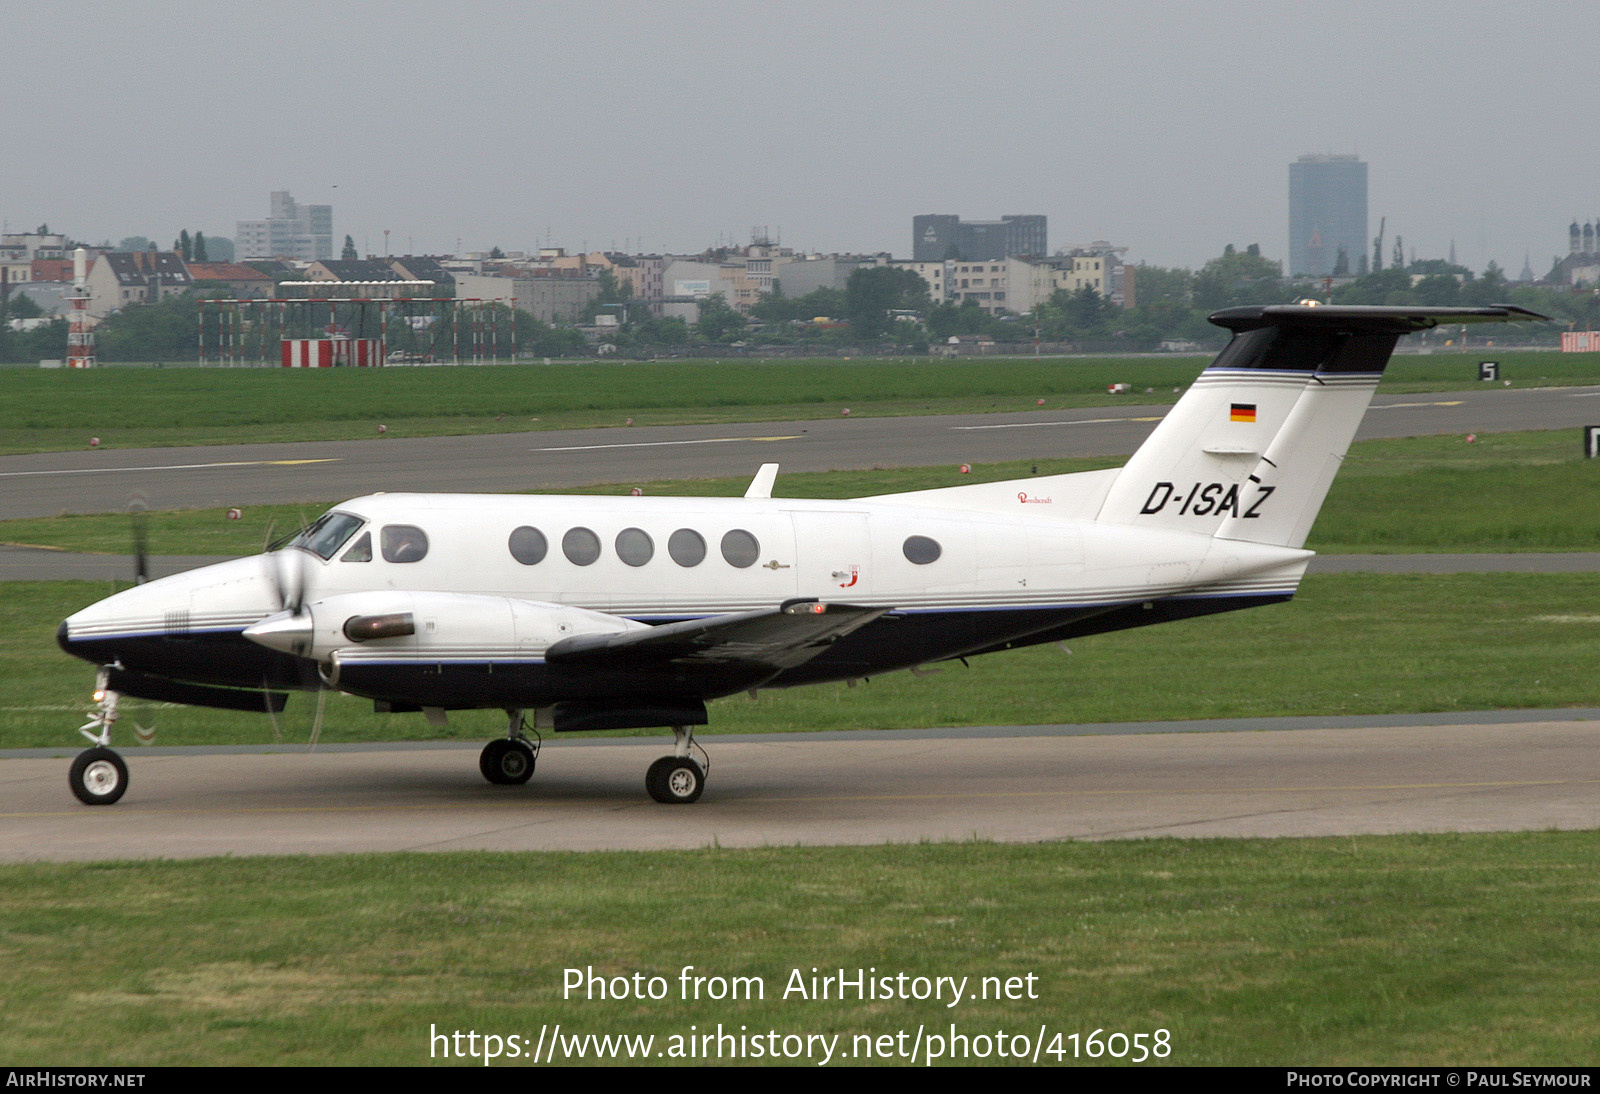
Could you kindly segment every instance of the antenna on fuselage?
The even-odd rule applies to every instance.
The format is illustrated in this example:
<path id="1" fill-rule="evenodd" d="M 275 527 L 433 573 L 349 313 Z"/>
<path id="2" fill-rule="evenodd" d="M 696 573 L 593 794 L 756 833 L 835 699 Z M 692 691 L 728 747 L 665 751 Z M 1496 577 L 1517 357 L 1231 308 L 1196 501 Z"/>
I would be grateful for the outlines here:
<path id="1" fill-rule="evenodd" d="M 776 463 L 766 463 L 761 465 L 758 471 L 744 495 L 745 498 L 771 499 L 772 491 L 780 465 Z"/>

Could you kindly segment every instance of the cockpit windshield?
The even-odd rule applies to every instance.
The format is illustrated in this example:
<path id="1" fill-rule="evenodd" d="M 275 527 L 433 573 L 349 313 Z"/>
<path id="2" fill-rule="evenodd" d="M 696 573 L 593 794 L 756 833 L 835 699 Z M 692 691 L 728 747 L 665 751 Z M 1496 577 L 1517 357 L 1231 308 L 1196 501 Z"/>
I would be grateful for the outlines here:
<path id="1" fill-rule="evenodd" d="M 308 551 L 327 561 L 356 533 L 366 520 L 351 514 L 334 511 L 326 514 L 282 545 L 300 548 Z"/>

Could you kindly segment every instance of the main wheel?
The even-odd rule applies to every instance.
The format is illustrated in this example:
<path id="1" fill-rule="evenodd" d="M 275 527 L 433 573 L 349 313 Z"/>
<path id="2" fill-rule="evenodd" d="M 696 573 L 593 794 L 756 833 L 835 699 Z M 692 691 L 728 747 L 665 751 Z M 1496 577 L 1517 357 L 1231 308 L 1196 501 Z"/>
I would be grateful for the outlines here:
<path id="1" fill-rule="evenodd" d="M 523 740 L 510 738 L 499 738 L 488 743 L 480 755 L 480 771 L 489 782 L 498 785 L 513 785 L 526 783 L 534 773 L 535 763 L 535 753 L 531 746 Z"/>
<path id="2" fill-rule="evenodd" d="M 691 758 L 670 756 L 656 760 L 647 771 L 646 786 L 649 794 L 655 801 L 666 804 L 688 804 L 697 800 L 703 791 L 705 776 L 701 766 Z"/>
<path id="3" fill-rule="evenodd" d="M 75 796 L 82 802 L 89 805 L 107 805 L 117 802 L 123 795 L 129 782 L 128 769 L 119 754 L 109 748 L 97 747 L 82 751 L 74 760 L 70 768 L 69 784 Z"/>

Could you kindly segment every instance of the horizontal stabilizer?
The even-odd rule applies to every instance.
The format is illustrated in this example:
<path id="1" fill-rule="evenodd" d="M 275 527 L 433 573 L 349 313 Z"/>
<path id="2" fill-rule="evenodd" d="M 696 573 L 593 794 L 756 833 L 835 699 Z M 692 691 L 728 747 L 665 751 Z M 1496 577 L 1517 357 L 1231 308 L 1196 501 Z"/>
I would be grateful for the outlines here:
<path id="1" fill-rule="evenodd" d="M 1409 334 L 1435 328 L 1441 325 L 1464 323 L 1491 323 L 1534 320 L 1549 321 L 1549 317 L 1518 306 L 1506 304 L 1478 307 L 1328 305 L 1306 304 L 1257 305 L 1220 310 L 1208 316 L 1210 322 L 1237 332 L 1273 327 L 1296 327 L 1310 329 L 1335 329 L 1353 333 Z"/>

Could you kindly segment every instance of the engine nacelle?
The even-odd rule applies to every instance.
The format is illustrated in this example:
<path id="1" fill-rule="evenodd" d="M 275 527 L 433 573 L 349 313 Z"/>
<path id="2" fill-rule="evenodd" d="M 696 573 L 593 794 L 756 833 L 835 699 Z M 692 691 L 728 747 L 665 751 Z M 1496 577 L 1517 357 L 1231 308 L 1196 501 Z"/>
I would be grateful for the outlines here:
<path id="1" fill-rule="evenodd" d="M 331 660 L 336 652 L 358 653 L 362 660 L 487 660 L 539 658 L 554 642 L 581 635 L 603 635 L 645 629 L 649 626 L 602 612 L 557 604 L 494 596 L 424 592 L 376 591 L 331 596 L 266 618 L 243 631 L 246 638 L 273 649 L 322 662 Z"/>

